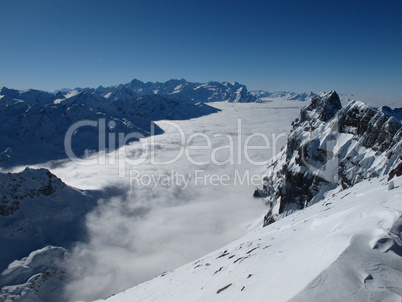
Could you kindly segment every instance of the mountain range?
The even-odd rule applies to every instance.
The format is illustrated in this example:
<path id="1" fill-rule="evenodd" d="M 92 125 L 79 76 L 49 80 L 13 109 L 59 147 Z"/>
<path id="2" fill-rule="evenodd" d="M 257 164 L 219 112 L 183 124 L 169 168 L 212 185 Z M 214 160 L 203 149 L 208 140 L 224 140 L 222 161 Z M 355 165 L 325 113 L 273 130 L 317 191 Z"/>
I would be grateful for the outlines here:
<path id="1" fill-rule="evenodd" d="M 0 116 L 3 122 L 0 126 L 0 167 L 6 167 L 31 164 L 66 158 L 64 150 L 64 137 L 70 127 L 80 121 L 98 121 L 103 118 L 106 123 L 113 122 L 113 127 L 105 131 L 125 134 L 136 133 L 144 137 L 159 134 L 163 132 L 153 121 L 168 119 L 180 120 L 194 118 L 220 111 L 204 103 L 216 101 L 243 102 L 255 102 L 259 100 L 250 94 L 245 86 L 238 83 L 231 84 L 227 82 L 222 83 L 212 82 L 204 84 L 188 82 L 184 80 L 171 80 L 164 83 L 144 83 L 138 80 L 134 80 L 129 83 L 108 87 L 88 88 L 52 93 L 32 89 L 20 91 L 4 87 L 0 88 Z M 101 130 L 94 127 L 82 127 L 74 133 L 74 143 L 72 147 L 74 154 L 81 157 L 89 152 L 100 151 L 98 134 Z M 116 142 L 109 142 L 106 135 L 105 145 L 116 147 Z"/>
<path id="2" fill-rule="evenodd" d="M 315 93 L 311 91 L 302 93 L 297 93 L 293 92 L 285 91 L 270 92 L 262 90 L 258 90 L 256 91 L 252 91 L 251 94 L 252 94 L 260 99 L 267 101 L 272 100 L 279 99 L 283 100 L 296 101 L 309 101 L 316 95 Z"/>

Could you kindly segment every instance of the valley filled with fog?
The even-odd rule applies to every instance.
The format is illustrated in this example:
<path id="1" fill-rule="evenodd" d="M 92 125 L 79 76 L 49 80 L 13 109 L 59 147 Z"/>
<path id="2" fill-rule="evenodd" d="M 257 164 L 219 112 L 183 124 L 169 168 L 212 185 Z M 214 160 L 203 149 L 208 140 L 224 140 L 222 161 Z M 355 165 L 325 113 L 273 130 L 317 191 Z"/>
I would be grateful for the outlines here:
<path id="1" fill-rule="evenodd" d="M 91 299 L 104 297 L 134 285 L 200 257 L 240 237 L 250 230 L 261 227 L 266 208 L 263 200 L 251 197 L 256 185 L 261 185 L 266 162 L 279 151 L 284 144 L 292 122 L 303 106 L 304 102 L 274 101 L 263 103 L 238 103 L 218 102 L 209 104 L 223 111 L 196 119 L 181 121 L 161 121 L 156 124 L 164 130 L 164 134 L 146 138 L 108 154 L 93 154 L 81 162 L 77 163 L 69 160 L 43 165 L 69 185 L 82 189 L 97 190 L 106 190 L 111 197 L 100 200 L 98 207 L 87 216 L 86 223 L 89 234 L 89 241 L 77 245 L 67 266 L 73 277 L 67 288 L 67 294 L 70 299 Z"/>

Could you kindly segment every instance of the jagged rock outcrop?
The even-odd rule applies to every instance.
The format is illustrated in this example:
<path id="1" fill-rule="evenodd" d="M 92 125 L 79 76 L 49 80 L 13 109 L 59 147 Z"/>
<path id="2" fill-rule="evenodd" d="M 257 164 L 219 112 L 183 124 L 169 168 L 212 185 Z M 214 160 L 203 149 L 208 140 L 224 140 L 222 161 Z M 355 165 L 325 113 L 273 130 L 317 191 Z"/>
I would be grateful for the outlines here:
<path id="1" fill-rule="evenodd" d="M 14 174 L 10 173 L 4 174 L 0 174 L 0 189 L 1 195 L 0 212 L 0 216 L 8 216 L 17 212 L 20 208 L 20 201 L 26 198 L 36 198 L 42 195 L 45 196 L 49 196 L 55 193 L 57 189 L 62 189 L 66 186 L 61 180 L 47 170 L 41 169 L 37 171 L 32 169 L 26 168 L 23 172 Z"/>
<path id="2" fill-rule="evenodd" d="M 321 199 L 326 190 L 338 186 L 349 187 L 362 180 L 372 177 L 384 175 L 396 170 L 402 159 L 402 124 L 392 114 L 388 115 L 385 110 L 377 110 L 357 101 L 353 101 L 343 108 L 336 92 L 330 92 L 314 97 L 309 105 L 301 110 L 300 115 L 293 123 L 293 128 L 288 137 L 287 144 L 278 156 L 269 162 L 268 167 L 264 180 L 264 190 L 268 195 L 267 204 L 271 207 L 264 220 L 264 225 L 270 224 L 280 217 L 298 209 L 301 209 Z"/>

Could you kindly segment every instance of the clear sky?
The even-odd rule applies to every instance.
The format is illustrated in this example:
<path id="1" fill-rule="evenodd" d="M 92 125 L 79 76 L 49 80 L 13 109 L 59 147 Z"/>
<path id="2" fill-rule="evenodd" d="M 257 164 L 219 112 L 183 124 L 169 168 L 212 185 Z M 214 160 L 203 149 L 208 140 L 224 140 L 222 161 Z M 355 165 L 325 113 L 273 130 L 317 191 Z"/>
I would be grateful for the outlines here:
<path id="1" fill-rule="evenodd" d="M 402 96 L 402 0 L 363 1 L 347 0 L 318 1 L 258 0 L 185 0 L 0 0 L 0 85 L 18 89 L 33 88 L 48 90 L 66 87 L 96 87 L 128 82 L 134 78 L 144 81 L 164 81 L 174 78 L 203 82 L 212 80 L 233 82 L 237 81 L 247 85 L 249 89 L 305 91 L 322 91 L 335 90 L 344 93 Z"/>

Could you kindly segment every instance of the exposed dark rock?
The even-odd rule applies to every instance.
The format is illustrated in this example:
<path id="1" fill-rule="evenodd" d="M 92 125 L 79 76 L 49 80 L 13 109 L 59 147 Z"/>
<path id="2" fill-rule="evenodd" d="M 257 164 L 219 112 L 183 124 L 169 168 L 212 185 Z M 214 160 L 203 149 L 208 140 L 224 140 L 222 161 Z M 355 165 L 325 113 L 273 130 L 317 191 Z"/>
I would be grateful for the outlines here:
<path id="1" fill-rule="evenodd" d="M 389 174 L 389 176 L 388 180 L 390 180 L 394 177 L 396 176 L 397 177 L 402 175 L 402 162 L 400 162 L 398 166 L 392 170 Z"/>
<path id="2" fill-rule="evenodd" d="M 358 102 L 351 102 L 345 109 L 339 117 L 340 133 L 347 133 L 355 135 L 363 147 L 374 149 L 372 150 L 383 152 L 389 148 L 396 144 L 396 142 L 393 138 L 401 128 L 401 123 L 394 118 L 386 115 L 372 108 L 366 106 L 362 103 Z"/>
<path id="3" fill-rule="evenodd" d="M 19 210 L 19 203 L 20 202 L 16 201 L 9 202 L 6 196 L 2 196 L 2 200 L 0 206 L 0 216 L 8 216 L 13 214 L 17 211 Z"/>
<path id="4" fill-rule="evenodd" d="M 48 196 L 52 195 L 57 189 L 61 189 L 66 186 L 63 182 L 49 171 L 45 169 L 38 169 L 38 170 L 27 168 L 22 172 L 14 174 L 10 173 L 0 175 L 1 182 L 0 186 L 2 197 L 2 202 L 0 208 L 4 210 L 0 212 L 4 216 L 7 211 L 8 215 L 13 214 L 19 207 L 19 201 L 25 198 L 37 198 L 39 195 Z"/>
<path id="5" fill-rule="evenodd" d="M 308 116 L 307 112 L 314 112 L 315 116 L 321 121 L 325 122 L 331 119 L 342 107 L 338 94 L 334 91 L 327 94 L 323 97 L 318 96 L 318 95 L 313 98 L 311 102 L 308 106 L 301 110 L 300 117 L 300 122 L 304 122 L 308 120 Z"/>
<path id="6" fill-rule="evenodd" d="M 225 286 L 220 289 L 217 290 L 217 294 L 218 294 L 223 291 L 230 287 L 232 284 L 231 282 L 230 284 L 229 284 Z"/>

